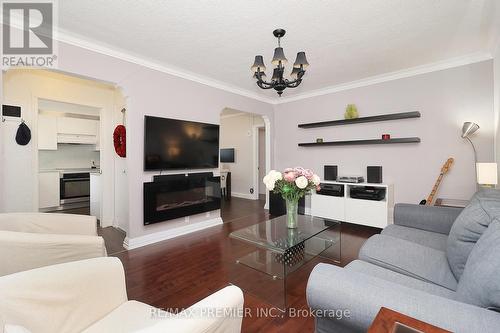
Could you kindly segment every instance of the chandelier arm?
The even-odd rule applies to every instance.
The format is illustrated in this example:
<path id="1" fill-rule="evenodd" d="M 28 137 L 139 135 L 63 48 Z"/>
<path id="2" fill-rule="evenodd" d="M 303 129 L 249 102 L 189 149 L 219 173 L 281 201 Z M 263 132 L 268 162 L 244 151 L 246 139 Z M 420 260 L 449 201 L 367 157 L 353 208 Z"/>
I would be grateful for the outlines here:
<path id="1" fill-rule="evenodd" d="M 296 80 L 292 82 L 287 83 L 287 88 L 295 88 L 299 86 L 301 84 L 302 80 L 301 79 L 297 79 L 299 80 Z"/>
<path id="2" fill-rule="evenodd" d="M 262 72 L 258 72 L 257 75 L 257 83 L 260 87 L 262 86 L 258 84 L 261 83 L 263 85 L 267 85 L 272 87 L 274 85 L 273 82 L 266 82 L 266 81 L 262 79 Z"/>
<path id="3" fill-rule="evenodd" d="M 258 82 L 257 80 L 257 85 L 262 89 L 271 89 L 275 86 L 274 85 L 273 83 L 270 83 L 260 80 Z"/>

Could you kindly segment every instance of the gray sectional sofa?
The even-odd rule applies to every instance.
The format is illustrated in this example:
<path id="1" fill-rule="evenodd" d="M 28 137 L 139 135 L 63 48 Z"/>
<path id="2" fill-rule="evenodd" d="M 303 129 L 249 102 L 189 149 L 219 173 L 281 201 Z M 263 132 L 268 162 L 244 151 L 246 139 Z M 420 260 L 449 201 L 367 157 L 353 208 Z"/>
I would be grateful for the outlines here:
<path id="1" fill-rule="evenodd" d="M 500 191 L 487 189 L 476 193 L 467 207 L 463 209 L 403 204 L 396 204 L 394 212 L 394 224 L 388 226 L 381 233 L 368 239 L 360 251 L 359 258 L 343 268 L 326 264 L 318 264 L 310 275 L 307 287 L 307 298 L 309 305 L 316 314 L 316 332 L 366 332 L 379 310 L 383 306 L 454 332 L 500 332 Z"/>

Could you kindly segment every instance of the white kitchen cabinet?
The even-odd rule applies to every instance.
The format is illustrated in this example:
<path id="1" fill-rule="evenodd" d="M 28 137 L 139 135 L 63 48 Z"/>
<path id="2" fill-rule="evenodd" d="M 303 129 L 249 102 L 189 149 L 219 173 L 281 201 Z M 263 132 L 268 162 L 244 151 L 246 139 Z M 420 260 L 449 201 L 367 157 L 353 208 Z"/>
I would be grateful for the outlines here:
<path id="1" fill-rule="evenodd" d="M 39 208 L 58 207 L 60 204 L 60 179 L 58 171 L 52 171 L 48 172 L 39 172 Z"/>
<path id="2" fill-rule="evenodd" d="M 38 150 L 57 150 L 57 118 L 55 117 L 44 115 L 39 115 L 38 120 Z"/>
<path id="3" fill-rule="evenodd" d="M 77 118 L 63 117 L 59 117 L 57 120 L 57 134 L 80 135 L 97 136 L 97 133 L 99 122 L 100 121 L 94 120 Z"/>
<path id="4" fill-rule="evenodd" d="M 90 176 L 90 215 L 96 217 L 99 221 L 101 218 L 101 177 L 100 173 L 91 173 Z"/>

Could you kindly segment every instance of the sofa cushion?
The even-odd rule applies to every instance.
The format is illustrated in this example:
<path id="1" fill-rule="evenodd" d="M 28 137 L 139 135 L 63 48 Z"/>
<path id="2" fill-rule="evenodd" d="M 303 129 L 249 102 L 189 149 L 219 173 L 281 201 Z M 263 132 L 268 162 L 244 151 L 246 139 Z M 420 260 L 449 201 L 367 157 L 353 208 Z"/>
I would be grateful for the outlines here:
<path id="1" fill-rule="evenodd" d="M 355 260 L 346 265 L 344 269 L 364 274 L 402 285 L 413 289 L 417 289 L 435 295 L 452 299 L 455 299 L 455 292 L 441 286 L 408 276 L 361 260 Z"/>
<path id="2" fill-rule="evenodd" d="M 477 243 L 473 249 L 465 266 L 465 268 L 457 289 L 457 295 L 461 301 L 482 307 L 500 310 L 500 221 L 495 219 L 489 226 Z"/>
<path id="3" fill-rule="evenodd" d="M 4 328 L 4 333 L 31 333 L 31 331 L 30 331 L 24 327 L 16 325 L 14 325 L 6 324 Z"/>
<path id="4" fill-rule="evenodd" d="M 382 230 L 381 234 L 398 238 L 413 242 L 422 245 L 442 251 L 446 251 L 446 247 L 447 241 L 448 236 L 444 234 L 403 226 L 392 224 Z"/>
<path id="5" fill-rule="evenodd" d="M 469 204 L 456 219 L 451 229 L 447 242 L 447 257 L 452 271 L 456 279 L 460 280 L 462 274 L 468 257 L 476 243 L 493 219 L 500 216 L 500 191 L 494 190 L 482 190 L 473 196 Z"/>
<path id="6" fill-rule="evenodd" d="M 365 242 L 360 251 L 359 258 L 365 261 L 414 278 L 427 282 L 433 283 L 448 289 L 455 291 L 457 286 L 457 282 L 448 264 L 445 252 L 428 247 L 395 237 L 383 235 L 374 235 Z"/>
<path id="7" fill-rule="evenodd" d="M 161 317 L 155 320 L 152 316 L 155 308 L 149 305 L 135 301 L 127 301 L 100 320 L 83 331 L 85 333 L 119 332 L 124 333 L 137 331 L 154 325 L 163 319 Z"/>

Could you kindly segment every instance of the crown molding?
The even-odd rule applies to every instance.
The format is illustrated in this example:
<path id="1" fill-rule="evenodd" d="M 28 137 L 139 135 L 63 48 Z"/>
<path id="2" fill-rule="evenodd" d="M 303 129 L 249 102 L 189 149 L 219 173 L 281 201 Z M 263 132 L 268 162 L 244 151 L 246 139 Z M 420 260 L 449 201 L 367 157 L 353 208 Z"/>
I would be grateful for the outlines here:
<path id="1" fill-rule="evenodd" d="M 154 61 L 145 59 L 133 54 L 117 49 L 97 43 L 89 39 L 71 33 L 62 29 L 57 29 L 56 39 L 61 42 L 112 57 L 151 69 L 205 85 L 242 96 L 263 102 L 273 104 L 273 99 L 259 95 L 253 92 L 243 89 L 233 87 L 223 82 L 216 80 L 168 65 Z"/>
<path id="2" fill-rule="evenodd" d="M 278 101 L 274 101 L 274 104 L 282 104 L 338 92 L 372 85 L 395 80 L 452 68 L 480 62 L 493 59 L 492 53 L 487 52 L 481 52 L 447 60 L 414 67 L 370 77 L 363 79 L 342 84 L 332 86 L 325 88 L 288 97 L 283 97 Z"/>
<path id="3" fill-rule="evenodd" d="M 283 104 L 300 100 L 371 85 L 419 75 L 466 65 L 493 59 L 492 52 L 480 52 L 446 60 L 427 64 L 369 77 L 362 79 L 315 90 L 287 97 L 273 98 L 263 96 L 247 90 L 233 87 L 223 82 L 154 61 L 148 60 L 128 52 L 116 49 L 110 46 L 99 44 L 94 41 L 58 28 L 55 37 L 58 41 L 129 62 L 151 69 L 225 91 L 273 105 Z M 17 20 L 13 20 L 12 24 L 17 27 L 21 26 Z M 500 47 L 497 43 L 496 47 Z"/>

